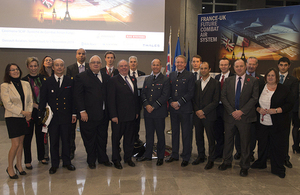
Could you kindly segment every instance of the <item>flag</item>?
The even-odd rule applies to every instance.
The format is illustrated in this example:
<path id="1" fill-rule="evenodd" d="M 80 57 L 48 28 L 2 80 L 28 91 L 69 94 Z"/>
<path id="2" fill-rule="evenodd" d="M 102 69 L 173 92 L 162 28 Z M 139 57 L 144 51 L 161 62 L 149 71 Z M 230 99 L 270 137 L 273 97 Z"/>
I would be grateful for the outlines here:
<path id="1" fill-rule="evenodd" d="M 235 39 L 236 41 L 235 42 L 237 46 L 241 46 L 248 47 L 250 44 L 250 42 L 247 38 L 234 34 L 235 35 Z"/>
<path id="2" fill-rule="evenodd" d="M 175 51 L 174 57 L 174 61 L 172 62 L 174 62 L 172 67 L 172 71 L 175 71 L 176 70 L 175 61 L 176 57 L 179 55 L 181 55 L 181 50 L 179 36 L 178 37 L 178 38 Z"/>
<path id="3" fill-rule="evenodd" d="M 223 44 L 226 50 L 230 51 L 229 52 L 233 51 L 235 44 L 231 42 L 231 40 L 222 34 L 221 37 L 221 44 Z"/>
<path id="4" fill-rule="evenodd" d="M 168 48 L 167 58 L 166 69 L 166 75 L 168 78 L 171 70 L 172 63 L 171 62 L 171 30 L 170 28 L 170 33 L 169 37 Z"/>
<path id="5" fill-rule="evenodd" d="M 189 47 L 189 43 L 188 45 L 188 52 L 187 61 L 186 70 L 190 71 L 190 56 Z"/>

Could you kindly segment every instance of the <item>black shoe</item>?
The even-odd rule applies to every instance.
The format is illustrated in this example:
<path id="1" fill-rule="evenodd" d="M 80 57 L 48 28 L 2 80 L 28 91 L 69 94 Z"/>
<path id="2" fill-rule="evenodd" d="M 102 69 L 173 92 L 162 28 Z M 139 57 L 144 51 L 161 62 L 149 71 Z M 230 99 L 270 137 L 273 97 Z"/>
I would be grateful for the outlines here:
<path id="1" fill-rule="evenodd" d="M 43 159 L 47 161 L 40 161 L 42 164 L 47 165 L 49 164 L 47 160 L 45 159 Z"/>
<path id="2" fill-rule="evenodd" d="M 222 171 L 227 169 L 228 168 L 232 168 L 232 164 L 228 164 L 222 163 L 218 168 L 219 170 L 223 170 Z"/>
<path id="3" fill-rule="evenodd" d="M 57 170 L 57 168 L 55 167 L 51 167 L 49 170 L 49 174 L 55 174 Z"/>
<path id="4" fill-rule="evenodd" d="M 8 171 L 8 169 L 6 169 L 6 171 L 10 178 L 11 179 L 18 179 L 19 178 L 17 174 L 16 174 L 12 176 L 9 175 Z"/>
<path id="5" fill-rule="evenodd" d="M 285 173 L 278 173 L 272 172 L 272 174 L 274 174 L 280 177 L 281 178 L 285 178 Z"/>
<path id="6" fill-rule="evenodd" d="M 114 162 L 114 167 L 118 169 L 122 169 L 122 166 L 120 162 L 118 161 L 116 162 Z"/>
<path id="7" fill-rule="evenodd" d="M 163 163 L 163 159 L 158 159 L 156 164 L 157 166 L 161 166 Z"/>
<path id="8" fill-rule="evenodd" d="M 136 139 L 138 140 L 135 140 L 134 145 L 137 146 L 142 146 L 144 144 L 140 139 Z"/>
<path id="9" fill-rule="evenodd" d="M 142 156 L 142 157 L 136 159 L 136 161 L 140 162 L 143 161 L 152 161 L 152 159 Z"/>
<path id="10" fill-rule="evenodd" d="M 213 168 L 214 164 L 214 162 L 212 161 L 208 161 L 205 167 L 203 168 L 207 170 L 208 170 Z"/>
<path id="11" fill-rule="evenodd" d="M 255 160 L 254 155 L 250 155 L 250 162 L 254 162 Z"/>
<path id="12" fill-rule="evenodd" d="M 124 163 L 127 163 L 129 166 L 134 167 L 135 167 L 135 163 L 130 159 L 131 160 L 128 160 Z"/>
<path id="13" fill-rule="evenodd" d="M 240 171 L 240 176 L 244 177 L 248 176 L 248 169 L 243 169 L 243 167 Z"/>
<path id="14" fill-rule="evenodd" d="M 183 160 L 181 164 L 181 167 L 185 167 L 190 163 L 187 161 Z"/>
<path id="15" fill-rule="evenodd" d="M 26 169 L 31 170 L 33 169 L 32 165 L 28 166 L 25 166 Z"/>
<path id="16" fill-rule="evenodd" d="M 234 156 L 235 161 L 236 160 L 239 160 L 241 156 L 241 153 L 236 153 Z"/>
<path id="17" fill-rule="evenodd" d="M 197 159 L 195 159 L 192 163 L 192 165 L 197 165 L 201 163 L 205 162 L 205 158 L 197 157 Z"/>
<path id="18" fill-rule="evenodd" d="M 289 168 L 292 168 L 292 165 L 290 161 L 289 160 L 285 160 L 284 163 L 285 166 Z"/>
<path id="19" fill-rule="evenodd" d="M 17 173 L 19 173 L 21 175 L 26 175 L 27 174 L 24 170 L 20 172 L 15 164 L 14 168 L 15 167 Z"/>
<path id="20" fill-rule="evenodd" d="M 75 166 L 71 164 L 67 165 L 64 165 L 62 166 L 68 169 L 68 170 L 72 171 L 76 170 Z"/>
<path id="21" fill-rule="evenodd" d="M 107 162 L 101 163 L 99 164 L 104 164 L 104 166 L 111 167 L 113 164 L 109 161 L 105 161 Z"/>
<path id="22" fill-rule="evenodd" d="M 96 167 L 95 163 L 90 163 L 92 164 L 88 164 L 88 167 L 91 169 L 95 169 Z"/>
<path id="23" fill-rule="evenodd" d="M 258 163 L 256 162 L 258 161 L 254 162 L 251 166 L 252 169 L 263 169 L 267 168 L 267 165 L 266 164 L 262 165 Z"/>
<path id="24" fill-rule="evenodd" d="M 168 163 L 170 162 L 177 161 L 180 159 L 176 159 L 172 157 L 170 157 L 170 158 L 165 160 L 165 162 L 169 162 Z"/>

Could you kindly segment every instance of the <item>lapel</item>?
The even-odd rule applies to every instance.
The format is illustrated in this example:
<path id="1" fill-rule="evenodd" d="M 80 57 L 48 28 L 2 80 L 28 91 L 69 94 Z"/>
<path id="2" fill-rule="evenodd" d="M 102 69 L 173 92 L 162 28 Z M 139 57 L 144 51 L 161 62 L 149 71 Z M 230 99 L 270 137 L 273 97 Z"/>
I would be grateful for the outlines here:
<path id="1" fill-rule="evenodd" d="M 98 77 L 95 76 L 93 72 L 89 69 L 87 70 L 86 70 L 89 77 L 90 77 L 101 86 L 102 83 L 101 82 Z M 100 70 L 98 74 L 101 74 L 101 73 Z M 103 76 L 101 75 L 102 79 L 103 82 Z"/>
<path id="2" fill-rule="evenodd" d="M 9 87 L 14 94 L 15 96 L 19 96 L 20 98 L 20 96 L 17 90 L 11 80 L 10 84 L 8 84 Z M 21 81 L 21 83 L 22 83 L 22 82 Z M 22 87 L 23 87 L 23 86 L 22 85 Z"/>
<path id="3" fill-rule="evenodd" d="M 126 89 L 130 91 L 132 94 L 132 91 L 123 78 L 119 73 L 118 78 L 118 80 L 121 84 L 122 86 L 126 86 Z"/>
<path id="4" fill-rule="evenodd" d="M 211 77 L 208 83 L 207 83 L 203 91 L 202 91 L 203 95 L 206 93 L 211 83 L 211 79 L 212 79 Z M 201 83 L 200 81 L 200 85 L 201 87 Z M 202 87 L 200 88 L 202 89 Z"/>
<path id="5" fill-rule="evenodd" d="M 241 96 L 242 96 L 244 91 L 248 91 L 245 89 L 247 89 L 250 83 L 249 84 L 250 80 L 251 77 L 253 77 L 246 74 L 244 82 L 243 87 L 241 91 Z"/>
<path id="6" fill-rule="evenodd" d="M 60 90 L 57 85 L 57 82 L 54 76 L 54 73 L 52 76 L 48 78 L 51 85 L 52 85 L 52 89 L 54 89 L 54 94 L 55 92 L 57 98 L 59 96 L 59 92 Z M 61 87 L 62 89 L 62 84 Z"/>
<path id="7" fill-rule="evenodd" d="M 180 75 L 179 75 L 178 79 L 180 79 L 184 76 L 185 72 L 185 71 L 184 69 Z M 177 78 L 177 74 L 179 73 L 175 72 L 177 73 L 176 76 Z"/>
<path id="8" fill-rule="evenodd" d="M 283 84 L 288 85 L 289 85 L 290 77 L 290 75 L 288 74 L 285 79 L 283 83 Z"/>
<path id="9" fill-rule="evenodd" d="M 74 68 L 75 74 L 74 75 L 80 74 L 79 73 L 79 68 L 77 62 L 74 64 Z"/>

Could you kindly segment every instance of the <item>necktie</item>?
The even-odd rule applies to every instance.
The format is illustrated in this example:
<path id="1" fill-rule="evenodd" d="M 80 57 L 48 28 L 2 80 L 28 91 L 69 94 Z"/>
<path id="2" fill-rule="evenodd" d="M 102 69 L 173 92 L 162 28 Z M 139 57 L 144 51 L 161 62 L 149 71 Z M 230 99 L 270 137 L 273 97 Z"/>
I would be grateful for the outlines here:
<path id="1" fill-rule="evenodd" d="M 195 80 L 197 80 L 197 76 L 198 72 L 194 72 L 194 76 Z"/>
<path id="2" fill-rule="evenodd" d="M 239 80 L 237 84 L 236 92 L 235 99 L 235 106 L 236 110 L 239 110 L 239 105 L 241 90 L 241 77 L 238 78 Z"/>
<path id="3" fill-rule="evenodd" d="M 60 79 L 62 78 L 58 78 L 58 82 L 57 83 L 59 89 L 60 87 Z"/>
<path id="4" fill-rule="evenodd" d="M 177 78 L 180 76 L 181 72 L 178 72 Z"/>
<path id="5" fill-rule="evenodd" d="M 221 91 L 224 83 L 225 78 L 224 80 L 224 77 L 226 76 L 222 75 L 221 84 Z"/>
<path id="6" fill-rule="evenodd" d="M 153 75 L 153 80 L 157 79 L 156 78 L 156 75 Z"/>
<path id="7" fill-rule="evenodd" d="M 85 71 L 85 68 L 82 63 L 79 67 L 79 73 L 80 73 Z"/>
<path id="8" fill-rule="evenodd" d="M 130 84 L 127 79 L 127 76 L 123 77 L 125 78 L 125 81 L 132 92 L 134 93 L 134 92 Z"/>
<path id="9" fill-rule="evenodd" d="M 280 79 L 279 83 L 283 84 L 284 80 L 284 75 L 280 75 Z"/>
<path id="10" fill-rule="evenodd" d="M 132 74 L 134 78 L 136 78 L 135 74 L 137 73 L 135 72 L 132 73 Z"/>
<path id="11" fill-rule="evenodd" d="M 112 76 L 112 68 L 109 68 L 109 76 Z"/>

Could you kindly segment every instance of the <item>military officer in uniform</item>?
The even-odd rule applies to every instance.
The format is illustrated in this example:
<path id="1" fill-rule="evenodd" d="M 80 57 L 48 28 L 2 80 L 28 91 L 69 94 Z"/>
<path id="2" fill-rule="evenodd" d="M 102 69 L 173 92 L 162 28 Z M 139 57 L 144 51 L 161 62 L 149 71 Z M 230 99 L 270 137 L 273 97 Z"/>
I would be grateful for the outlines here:
<path id="1" fill-rule="evenodd" d="M 53 117 L 48 127 L 50 137 L 50 141 L 51 167 L 49 171 L 50 175 L 56 173 L 60 161 L 59 154 L 59 141 L 61 138 L 62 146 L 62 152 L 61 156 L 63 163 L 63 167 L 65 167 L 69 170 L 73 171 L 76 168 L 71 164 L 70 153 L 70 138 L 71 124 L 76 122 L 76 113 L 73 104 L 73 78 L 68 77 L 63 75 L 65 70 L 64 61 L 61 59 L 55 59 L 52 67 L 54 74 L 46 80 L 41 88 L 39 110 L 39 116 L 41 117 L 47 103 L 50 107 L 53 113 Z"/>
<path id="2" fill-rule="evenodd" d="M 167 102 L 170 96 L 170 83 L 169 78 L 165 76 L 160 72 L 162 67 L 160 59 L 155 59 L 151 62 L 152 74 L 145 79 L 143 87 L 141 96 L 144 108 L 145 108 L 144 114 L 146 134 L 146 151 L 143 157 L 136 160 L 139 161 L 148 161 L 152 160 L 153 147 L 154 143 L 154 133 L 156 132 L 157 137 L 158 141 L 157 146 L 157 155 L 158 159 L 156 165 L 159 166 L 163 164 L 163 160 L 165 151 L 165 136 L 164 132 L 165 126 L 165 119 L 168 115 L 167 106 Z"/>

